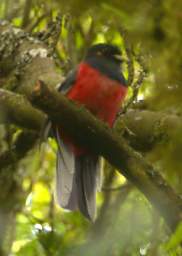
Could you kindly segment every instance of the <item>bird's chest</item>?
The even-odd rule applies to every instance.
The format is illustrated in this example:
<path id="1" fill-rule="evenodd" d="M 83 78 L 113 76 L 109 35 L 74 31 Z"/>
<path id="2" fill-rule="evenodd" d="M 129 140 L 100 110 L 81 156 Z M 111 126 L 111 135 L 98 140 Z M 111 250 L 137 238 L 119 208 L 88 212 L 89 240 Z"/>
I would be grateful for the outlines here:
<path id="1" fill-rule="evenodd" d="M 117 112 L 120 106 L 120 104 L 126 93 L 126 87 L 122 86 L 119 82 L 111 79 L 105 75 L 101 74 L 100 72 L 86 64 L 82 64 L 77 75 L 76 81 L 74 85 L 71 89 L 67 94 L 68 98 L 72 99 L 82 104 L 94 114 L 102 120 L 107 122 L 111 126 L 115 118 Z"/>

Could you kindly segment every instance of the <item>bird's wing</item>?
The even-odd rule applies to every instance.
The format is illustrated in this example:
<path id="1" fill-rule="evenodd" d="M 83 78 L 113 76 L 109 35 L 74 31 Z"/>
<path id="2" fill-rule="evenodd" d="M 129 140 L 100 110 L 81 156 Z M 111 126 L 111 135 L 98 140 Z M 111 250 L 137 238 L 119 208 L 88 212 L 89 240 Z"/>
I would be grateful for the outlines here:
<path id="1" fill-rule="evenodd" d="M 88 155 L 78 156 L 80 157 L 75 156 L 69 146 L 61 139 L 61 135 L 59 127 L 54 127 L 53 130 L 54 137 L 56 138 L 58 146 L 57 158 L 56 179 L 56 194 L 57 200 L 61 207 L 71 210 L 80 210 L 84 216 L 93 221 L 95 219 L 96 211 L 96 191 L 99 186 L 98 186 L 100 178 L 99 165 L 99 160 L 98 156 Z M 58 88 L 61 93 L 66 94 L 71 88 L 74 84 L 76 80 L 76 70 L 72 70 L 68 75 L 66 79 Z M 51 129 L 51 120 L 48 123 L 48 129 Z"/>
<path id="2" fill-rule="evenodd" d="M 56 128 L 54 134 L 58 144 L 57 160 L 56 177 L 56 194 L 58 202 L 59 203 L 61 207 L 68 209 L 73 210 L 77 209 L 77 203 L 76 192 L 75 195 L 71 194 L 74 189 L 75 185 L 74 182 L 75 162 L 75 158 L 73 153 L 70 149 L 68 145 L 66 145 L 61 139 L 60 129 Z M 76 80 L 76 75 L 77 69 L 70 71 L 67 77 L 63 83 L 58 87 L 58 91 L 59 91 L 64 94 L 66 94 L 71 88 L 75 82 Z"/>
<path id="3" fill-rule="evenodd" d="M 61 139 L 60 137 L 60 133 L 57 128 L 56 131 L 56 138 L 58 145 L 57 157 L 56 176 L 56 192 L 57 200 L 61 207 L 71 210 L 75 210 L 78 208 L 77 201 L 77 193 L 73 193 L 73 190 L 75 190 L 74 178 L 75 172 L 75 157 L 73 153 L 69 148 L 69 146 L 64 143 Z"/>
<path id="4" fill-rule="evenodd" d="M 66 209 L 73 210 L 79 209 L 84 216 L 90 220 L 94 221 L 96 214 L 96 194 L 98 185 L 99 167 L 99 160 L 98 156 L 88 155 L 84 155 L 79 157 L 75 157 L 73 153 L 69 149 L 69 147 L 60 140 L 58 142 L 60 146 L 57 157 L 57 168 L 56 183 L 57 187 L 56 189 L 58 204 L 59 202 L 60 206 Z"/>
<path id="5" fill-rule="evenodd" d="M 65 95 L 71 88 L 75 82 L 76 81 L 76 77 L 77 69 L 74 69 L 69 72 L 66 79 L 59 85 L 58 86 L 58 91 Z M 54 136 L 55 138 L 55 132 L 52 128 L 52 123 L 50 119 L 48 118 L 47 118 L 44 123 L 42 128 L 40 132 L 40 142 L 46 141 L 46 140 L 50 135 L 51 137 Z"/>
<path id="6" fill-rule="evenodd" d="M 67 77 L 63 82 L 58 88 L 58 92 L 59 91 L 64 94 L 66 94 L 71 88 L 75 82 L 76 80 L 77 69 L 75 69 L 71 70 L 68 74 Z"/>

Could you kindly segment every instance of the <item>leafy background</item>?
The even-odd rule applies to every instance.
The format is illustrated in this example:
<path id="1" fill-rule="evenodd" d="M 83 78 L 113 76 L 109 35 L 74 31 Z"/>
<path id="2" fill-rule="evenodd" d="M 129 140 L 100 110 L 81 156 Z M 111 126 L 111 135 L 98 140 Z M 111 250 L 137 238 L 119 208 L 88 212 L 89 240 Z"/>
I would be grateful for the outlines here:
<path id="1" fill-rule="evenodd" d="M 69 212 L 59 208 L 54 199 L 54 183 L 56 142 L 50 138 L 47 144 L 42 145 L 41 150 L 34 148 L 25 159 L 11 167 L 3 174 L 13 176 L 11 169 L 16 169 L 13 179 L 18 187 L 16 195 L 12 195 L 12 200 L 16 199 L 16 216 L 11 224 L 3 246 L 9 254 L 18 256 L 25 255 L 29 256 L 42 255 L 110 255 L 116 256 L 123 255 L 147 255 L 151 256 L 182 255 L 180 244 L 182 237 L 182 227 L 180 226 L 174 234 L 170 233 L 164 222 L 140 192 L 116 172 L 112 178 L 112 182 L 108 182 L 111 177 L 109 170 L 113 169 L 105 162 L 105 173 L 104 186 L 107 188 L 98 194 L 98 218 L 94 224 L 90 223 L 77 212 Z M 138 95 L 138 99 L 143 99 L 147 105 L 147 109 L 164 112 L 181 116 L 182 102 L 182 87 L 181 83 L 182 53 L 181 49 L 182 41 L 182 2 L 174 0 L 154 0 L 146 1 L 142 0 L 137 2 L 132 0 L 95 1 L 71 0 L 64 1 L 22 0 L 0 0 L 0 18 L 9 20 L 13 24 L 31 33 L 36 33 L 47 29 L 49 25 L 57 16 L 62 17 L 61 31 L 56 49 L 56 59 L 58 63 L 58 70 L 64 75 L 81 60 L 87 48 L 94 43 L 105 42 L 117 44 L 122 50 L 125 60 L 127 46 L 132 46 L 137 54 L 141 55 L 147 68 L 147 76 L 143 82 Z M 157 143 L 150 152 L 145 153 L 145 157 L 161 172 L 176 191 L 181 192 L 182 176 L 181 167 L 182 138 L 181 131 L 171 127 L 171 134 L 173 139 L 165 143 Z M 8 147 L 7 137 L 14 128 L 17 134 L 20 130 L 10 125 L 4 126 L 0 125 L 1 136 L 1 153 Z M 140 70 L 136 60 L 134 63 L 136 80 Z M 123 65 L 123 73 L 128 77 L 126 61 Z"/>

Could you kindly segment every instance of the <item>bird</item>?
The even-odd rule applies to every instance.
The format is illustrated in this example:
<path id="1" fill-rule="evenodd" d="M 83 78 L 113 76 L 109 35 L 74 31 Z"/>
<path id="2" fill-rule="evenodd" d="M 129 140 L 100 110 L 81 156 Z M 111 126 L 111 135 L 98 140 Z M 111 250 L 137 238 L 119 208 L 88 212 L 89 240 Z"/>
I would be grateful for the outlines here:
<path id="1" fill-rule="evenodd" d="M 111 127 L 113 126 L 116 116 L 119 111 L 127 93 L 127 83 L 121 71 L 122 58 L 120 49 L 115 45 L 104 43 L 100 43 L 91 46 L 83 59 L 68 75 L 58 89 L 59 92 L 64 94 L 67 98 L 83 106 L 88 110 L 96 117 L 106 123 Z M 82 146 L 78 145 L 67 135 L 65 130 L 63 131 L 60 124 L 51 123 L 53 133 L 58 145 L 56 171 L 56 195 L 58 203 L 63 208 L 72 211 L 79 211 L 88 219 L 94 223 L 96 216 L 96 193 L 101 189 L 101 164 L 100 157 Z"/>

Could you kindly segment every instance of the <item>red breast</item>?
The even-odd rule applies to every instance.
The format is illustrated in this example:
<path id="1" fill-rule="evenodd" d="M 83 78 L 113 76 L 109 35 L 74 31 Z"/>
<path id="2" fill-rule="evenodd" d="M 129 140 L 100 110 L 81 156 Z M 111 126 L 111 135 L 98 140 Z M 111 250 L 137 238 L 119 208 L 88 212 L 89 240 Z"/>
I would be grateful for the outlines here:
<path id="1" fill-rule="evenodd" d="M 71 99 L 84 105 L 88 109 L 96 116 L 100 119 L 106 122 L 111 126 L 112 126 L 121 103 L 123 100 L 127 92 L 127 87 L 122 85 L 118 81 L 111 79 L 105 75 L 102 74 L 98 71 L 85 63 L 81 63 L 79 67 L 77 75 L 75 84 L 67 94 L 67 97 Z"/>
<path id="2" fill-rule="evenodd" d="M 101 73 L 87 64 L 82 62 L 79 66 L 77 74 L 76 81 L 72 88 L 67 92 L 67 97 L 77 102 L 82 104 L 94 114 L 95 116 L 109 124 L 110 127 L 112 127 L 114 121 L 117 113 L 124 98 L 127 92 L 127 87 L 123 85 L 117 81 L 112 79 Z M 80 155 L 84 153 L 85 149 L 77 147 L 71 143 L 69 139 L 64 136 L 64 142 L 69 143 L 73 150 L 76 155 Z"/>

